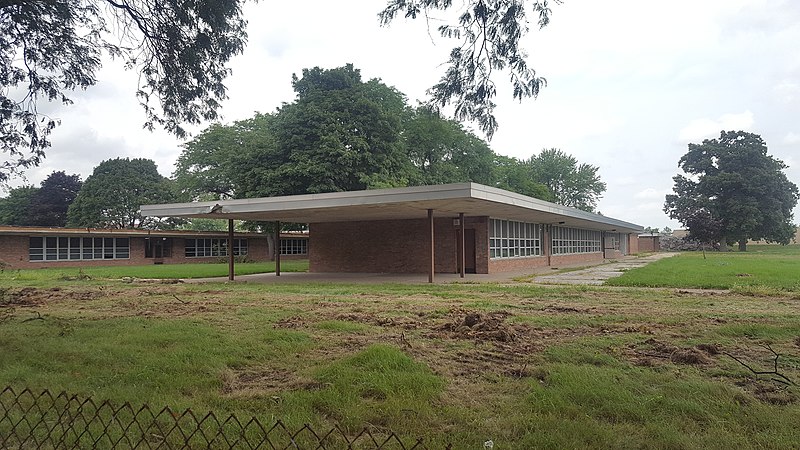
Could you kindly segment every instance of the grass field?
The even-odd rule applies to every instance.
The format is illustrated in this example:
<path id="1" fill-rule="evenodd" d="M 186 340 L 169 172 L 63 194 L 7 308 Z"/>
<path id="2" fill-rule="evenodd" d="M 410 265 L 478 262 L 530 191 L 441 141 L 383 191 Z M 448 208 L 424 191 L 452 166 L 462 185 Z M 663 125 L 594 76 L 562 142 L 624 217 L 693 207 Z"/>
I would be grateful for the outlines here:
<path id="1" fill-rule="evenodd" d="M 664 287 L 702 288 L 707 289 L 733 289 L 743 292 L 757 292 L 761 290 L 770 290 L 800 292 L 800 245 L 779 246 L 775 245 L 750 245 L 747 252 L 706 252 L 705 259 L 701 252 L 687 252 L 675 257 L 667 258 L 629 272 L 620 277 L 609 280 L 606 284 L 614 286 Z"/>
<path id="2" fill-rule="evenodd" d="M 224 277 L 228 275 L 228 262 L 222 263 L 166 264 L 158 265 L 126 266 L 111 266 L 76 268 L 64 268 L 52 267 L 39 269 L 21 270 L 8 270 L 0 271 L 0 283 L 25 282 L 56 282 L 74 279 L 95 279 L 99 280 L 118 279 L 125 277 L 147 279 L 170 279 Z M 276 264 L 270 260 L 265 262 L 235 263 L 235 275 L 243 275 L 261 273 L 274 273 Z M 281 272 L 304 272 L 308 270 L 308 260 L 286 260 L 281 262 Z"/>
<path id="3" fill-rule="evenodd" d="M 474 284 L 436 285 L 299 285 L 123 283 L 112 278 L 64 281 L 58 278 L 19 279 L 4 273 L 0 287 L 0 384 L 62 390 L 100 399 L 258 416 L 267 422 L 280 418 L 291 427 L 339 425 L 351 432 L 367 426 L 425 439 L 430 447 L 479 448 L 490 438 L 497 448 L 800 448 L 800 389 L 754 374 L 727 354 L 760 370 L 772 369 L 772 355 L 763 345 L 768 344 L 780 355 L 778 372 L 800 383 L 800 297 L 794 292 L 775 290 L 764 293 L 698 293 L 677 289 L 607 288 Z"/>

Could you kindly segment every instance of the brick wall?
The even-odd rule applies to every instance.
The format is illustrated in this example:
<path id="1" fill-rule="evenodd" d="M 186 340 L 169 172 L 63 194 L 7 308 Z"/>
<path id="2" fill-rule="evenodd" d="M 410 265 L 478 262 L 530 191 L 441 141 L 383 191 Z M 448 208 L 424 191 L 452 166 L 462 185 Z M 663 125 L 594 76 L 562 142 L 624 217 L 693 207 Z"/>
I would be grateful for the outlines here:
<path id="1" fill-rule="evenodd" d="M 637 234 L 633 233 L 628 233 L 628 255 L 632 255 L 644 250 L 640 250 L 640 242 Z"/>
<path id="2" fill-rule="evenodd" d="M 660 250 L 659 236 L 643 236 L 637 238 L 638 251 L 631 253 L 646 252 L 655 252 Z"/>
<path id="3" fill-rule="evenodd" d="M 420 219 L 323 223 L 310 224 L 309 259 L 311 272 L 416 273 L 427 273 L 430 265 L 430 232 L 428 218 Z M 434 224 L 435 259 L 434 270 L 439 273 L 454 273 L 458 272 L 457 247 L 459 226 L 454 225 L 453 218 L 435 218 Z M 475 229 L 476 273 L 488 273 L 488 240 L 487 229 L 488 219 L 484 217 L 465 217 L 465 229 Z"/>
<path id="4" fill-rule="evenodd" d="M 126 259 L 83 260 L 61 261 L 29 261 L 29 237 L 22 235 L 0 235 L 0 261 L 12 269 L 33 269 L 49 267 L 81 267 L 114 266 L 149 265 L 155 263 L 154 258 L 145 258 L 146 239 L 142 237 L 130 237 L 130 258 Z M 165 257 L 160 260 L 165 264 L 196 263 L 209 263 L 225 261 L 227 257 L 202 257 L 186 258 L 185 253 L 185 238 L 170 238 L 172 244 L 170 257 Z M 269 260 L 266 239 L 248 238 L 248 259 L 252 261 L 262 261 Z M 112 237 L 99 234 L 92 234 L 91 237 Z M 89 235 L 85 236 L 71 235 L 71 237 L 89 237 Z M 298 259 L 296 258 L 283 256 L 284 259 Z M 117 235 L 113 237 L 121 237 Z"/>

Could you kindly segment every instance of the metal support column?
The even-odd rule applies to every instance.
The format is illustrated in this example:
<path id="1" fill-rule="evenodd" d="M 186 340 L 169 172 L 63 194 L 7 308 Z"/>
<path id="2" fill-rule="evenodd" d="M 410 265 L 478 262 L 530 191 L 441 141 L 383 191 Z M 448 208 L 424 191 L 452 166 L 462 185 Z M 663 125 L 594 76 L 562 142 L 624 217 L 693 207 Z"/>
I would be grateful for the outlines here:
<path id="1" fill-rule="evenodd" d="M 459 213 L 460 235 L 460 240 L 459 244 L 460 250 L 460 277 L 463 278 L 465 277 L 465 260 L 466 262 L 465 253 L 465 232 L 464 213 Z"/>
<path id="2" fill-rule="evenodd" d="M 434 279 L 435 254 L 434 235 L 434 226 L 433 209 L 428 209 L 428 219 L 430 231 L 430 261 L 428 281 L 429 283 L 433 283 Z"/>
<path id="3" fill-rule="evenodd" d="M 276 221 L 275 224 L 275 270 L 276 276 L 280 276 L 281 272 L 281 225 L 280 221 Z"/>
<path id="4" fill-rule="evenodd" d="M 235 269 L 234 262 L 234 220 L 229 218 L 228 223 L 228 262 L 229 264 L 228 271 L 229 269 L 228 278 L 229 281 L 234 281 L 234 273 Z"/>

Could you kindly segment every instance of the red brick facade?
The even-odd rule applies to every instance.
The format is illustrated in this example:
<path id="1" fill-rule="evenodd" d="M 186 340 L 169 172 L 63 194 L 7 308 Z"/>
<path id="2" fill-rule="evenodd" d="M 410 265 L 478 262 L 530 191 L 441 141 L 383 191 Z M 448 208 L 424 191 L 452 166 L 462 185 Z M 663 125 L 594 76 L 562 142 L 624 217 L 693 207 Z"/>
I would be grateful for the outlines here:
<path id="1" fill-rule="evenodd" d="M 430 235 L 429 223 L 427 219 L 336 222 L 310 224 L 309 259 L 311 272 L 389 273 L 427 273 L 429 269 Z M 465 228 L 475 232 L 475 273 L 484 273 L 519 271 L 541 267 L 553 266 L 602 261 L 605 255 L 601 252 L 546 256 L 550 249 L 548 230 L 543 231 L 543 256 L 489 259 L 489 244 L 488 217 L 466 217 Z M 435 262 L 435 273 L 455 273 L 459 271 L 458 252 L 459 227 L 453 218 L 438 218 L 434 220 Z M 628 239 L 629 251 L 637 251 L 638 246 L 632 243 L 637 236 L 631 235 L 634 239 Z M 622 256 L 621 252 L 612 250 L 609 256 L 614 258 Z"/>
<path id="2" fill-rule="evenodd" d="M 147 241 L 146 237 L 126 235 L 120 232 L 114 232 L 107 234 L 95 231 L 89 234 L 79 234 L 72 230 L 59 232 L 58 228 L 50 233 L 39 233 L 27 235 L 17 231 L 13 234 L 0 234 L 0 268 L 21 269 L 32 269 L 50 267 L 83 267 L 106 266 L 123 266 L 136 265 L 225 262 L 227 257 L 214 256 L 208 257 L 186 257 L 185 249 L 186 239 L 195 238 L 204 238 L 227 239 L 226 235 L 191 235 L 187 233 L 185 237 L 166 236 L 170 243 L 171 251 L 169 255 L 161 258 L 145 257 Z M 121 237 L 129 239 L 129 258 L 119 259 L 41 261 L 30 261 L 29 250 L 29 240 L 31 236 L 38 237 Z M 248 254 L 247 259 L 251 261 L 262 261 L 271 260 L 268 239 L 262 236 L 244 235 L 237 234 L 236 239 L 247 239 Z M 308 255 L 281 255 L 282 260 L 305 259 Z M 153 239 L 160 239 L 163 237 L 157 236 Z"/>

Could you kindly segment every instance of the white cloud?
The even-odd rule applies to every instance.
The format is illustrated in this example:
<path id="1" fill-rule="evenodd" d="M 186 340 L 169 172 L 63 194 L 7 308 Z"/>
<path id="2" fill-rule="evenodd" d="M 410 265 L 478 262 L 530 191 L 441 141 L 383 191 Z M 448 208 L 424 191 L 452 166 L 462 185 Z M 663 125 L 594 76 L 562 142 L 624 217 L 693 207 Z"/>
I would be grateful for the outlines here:
<path id="1" fill-rule="evenodd" d="M 662 191 L 652 188 L 647 188 L 634 194 L 634 198 L 643 200 L 652 199 L 663 199 L 665 195 Z"/>
<path id="2" fill-rule="evenodd" d="M 788 145 L 793 145 L 800 144 L 800 134 L 794 133 L 795 132 L 790 132 L 783 138 L 782 143 Z"/>
<path id="3" fill-rule="evenodd" d="M 721 131 L 725 130 L 738 131 L 738 130 L 749 131 L 755 122 L 754 115 L 749 109 L 742 113 L 736 114 L 731 113 L 722 115 L 719 119 L 714 120 L 706 118 L 696 119 L 680 130 L 679 135 L 680 142 L 698 142 L 704 139 L 718 136 Z"/>

